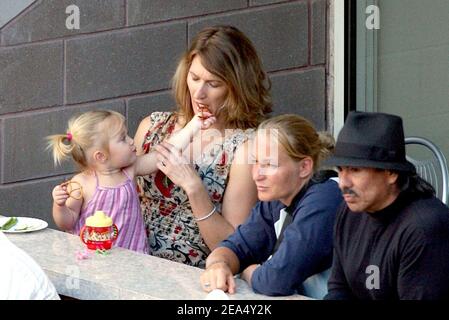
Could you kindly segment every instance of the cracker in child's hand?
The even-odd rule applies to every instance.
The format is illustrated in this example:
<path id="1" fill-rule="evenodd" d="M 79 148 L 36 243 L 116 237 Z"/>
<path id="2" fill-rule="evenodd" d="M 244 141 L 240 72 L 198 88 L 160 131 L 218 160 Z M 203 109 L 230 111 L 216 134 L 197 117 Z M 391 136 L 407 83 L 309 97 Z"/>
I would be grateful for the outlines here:
<path id="1" fill-rule="evenodd" d="M 61 184 L 62 187 L 65 186 L 67 187 L 67 192 L 71 198 L 76 199 L 74 200 L 79 200 L 83 198 L 83 194 L 82 187 L 80 183 L 76 181 L 69 180 Z"/>

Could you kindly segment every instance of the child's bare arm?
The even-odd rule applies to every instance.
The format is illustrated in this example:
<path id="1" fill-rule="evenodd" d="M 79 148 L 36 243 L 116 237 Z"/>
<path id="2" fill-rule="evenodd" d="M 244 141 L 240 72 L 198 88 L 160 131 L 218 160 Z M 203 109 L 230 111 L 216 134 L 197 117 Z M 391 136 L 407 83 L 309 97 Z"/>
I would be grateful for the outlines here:
<path id="1" fill-rule="evenodd" d="M 60 229 L 65 230 L 72 230 L 74 227 L 79 217 L 79 216 L 83 202 L 82 189 L 73 190 L 69 189 L 72 188 L 66 184 L 62 184 L 56 186 L 53 190 L 52 194 L 53 198 L 53 208 L 52 212 L 55 223 Z"/>
<path id="2" fill-rule="evenodd" d="M 177 150 L 183 151 L 189 144 L 194 135 L 200 130 L 209 128 L 216 120 L 211 114 L 207 112 L 203 112 L 202 119 L 199 115 L 195 115 L 189 123 L 182 129 L 168 139 L 167 138 L 167 142 L 174 146 Z M 157 165 L 156 153 L 151 149 L 150 152 L 144 155 L 138 156 L 135 166 L 135 175 L 142 175 L 149 174 L 158 170 Z"/>
<path id="3" fill-rule="evenodd" d="M 170 143 L 172 145 L 177 149 L 182 151 L 188 146 L 191 140 L 199 130 L 209 128 L 214 122 L 215 124 L 216 118 L 210 113 L 205 111 L 200 115 L 198 114 L 194 116 L 184 128 L 180 130 L 175 134 L 170 137 L 166 142 Z"/>

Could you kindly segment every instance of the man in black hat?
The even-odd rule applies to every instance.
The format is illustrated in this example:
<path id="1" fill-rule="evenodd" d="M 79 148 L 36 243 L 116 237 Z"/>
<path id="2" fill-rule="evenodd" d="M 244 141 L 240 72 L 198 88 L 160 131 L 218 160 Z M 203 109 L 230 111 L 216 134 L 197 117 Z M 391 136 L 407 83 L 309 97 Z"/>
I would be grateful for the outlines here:
<path id="1" fill-rule="evenodd" d="M 332 271 L 328 284 L 328 293 L 325 299 L 379 299 L 386 300 L 409 299 L 449 299 L 449 208 L 434 196 L 435 192 L 431 186 L 417 175 L 414 166 L 406 160 L 402 119 L 398 116 L 380 113 L 353 112 L 349 114 L 345 124 L 338 137 L 334 155 L 327 161 L 328 165 L 337 166 L 339 173 L 339 185 L 345 200 L 337 215 L 334 232 L 334 253 Z"/>

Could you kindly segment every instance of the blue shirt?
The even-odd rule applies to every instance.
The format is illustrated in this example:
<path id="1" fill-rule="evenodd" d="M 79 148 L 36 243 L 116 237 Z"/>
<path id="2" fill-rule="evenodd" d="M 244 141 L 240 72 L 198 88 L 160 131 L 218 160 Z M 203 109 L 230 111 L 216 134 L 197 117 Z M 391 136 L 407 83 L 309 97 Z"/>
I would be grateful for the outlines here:
<path id="1" fill-rule="evenodd" d="M 293 220 L 286 228 L 284 232 L 284 237 L 277 250 L 268 261 L 277 240 L 274 224 L 280 218 L 280 210 L 286 207 L 281 201 L 258 202 L 252 211 L 248 220 L 237 228 L 235 232 L 220 244 L 220 246 L 229 248 L 236 254 L 240 262 L 240 272 L 252 264 L 262 264 L 252 273 L 251 286 L 255 292 L 272 296 L 302 293 L 302 284 L 308 277 L 328 269 L 332 263 L 333 239 L 333 227 L 337 209 L 342 200 L 341 193 L 336 182 L 332 180 L 311 185 L 302 197 L 294 201 L 292 210 Z"/>

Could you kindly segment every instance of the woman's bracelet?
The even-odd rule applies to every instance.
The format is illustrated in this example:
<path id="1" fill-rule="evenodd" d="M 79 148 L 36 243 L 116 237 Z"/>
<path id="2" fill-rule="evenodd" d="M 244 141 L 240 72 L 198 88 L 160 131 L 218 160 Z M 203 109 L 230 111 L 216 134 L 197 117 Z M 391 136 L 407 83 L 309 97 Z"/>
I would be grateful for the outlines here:
<path id="1" fill-rule="evenodd" d="M 197 222 L 205 220 L 212 216 L 216 211 L 216 209 L 217 209 L 215 205 L 214 204 L 213 210 L 212 208 L 211 212 L 204 216 L 200 218 L 195 218 L 193 219 Z"/>

